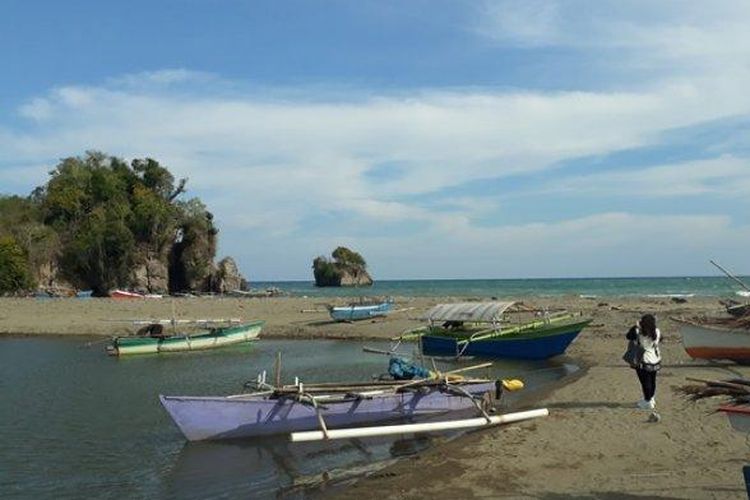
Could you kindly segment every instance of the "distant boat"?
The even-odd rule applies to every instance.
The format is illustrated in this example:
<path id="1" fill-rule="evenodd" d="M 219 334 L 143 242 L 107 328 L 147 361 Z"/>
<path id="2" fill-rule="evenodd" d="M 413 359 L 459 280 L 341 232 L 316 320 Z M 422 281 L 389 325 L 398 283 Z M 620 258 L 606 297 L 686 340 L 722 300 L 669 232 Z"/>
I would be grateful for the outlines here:
<path id="1" fill-rule="evenodd" d="M 750 318 L 728 318 L 670 318 L 678 323 L 684 349 L 690 357 L 697 359 L 723 359 L 741 362 L 750 362 L 750 322 Z"/>
<path id="2" fill-rule="evenodd" d="M 423 318 L 429 322 L 428 326 L 411 334 L 418 336 L 423 354 L 439 356 L 476 356 L 492 358 L 544 359 L 563 354 L 569 345 L 592 319 L 562 312 L 551 314 L 541 311 L 534 311 L 514 302 L 494 302 L 440 304 L 429 310 Z M 531 319 L 518 323 L 510 323 L 506 313 L 513 311 L 520 313 L 527 313 Z"/>
<path id="3" fill-rule="evenodd" d="M 140 298 L 155 299 L 160 299 L 164 296 L 160 294 L 146 294 L 138 292 L 134 292 L 123 290 L 117 289 L 113 290 L 109 293 L 109 297 L 115 299 L 136 299 Z"/>
<path id="4" fill-rule="evenodd" d="M 378 303 L 354 303 L 347 306 L 333 306 L 329 307 L 329 313 L 332 319 L 336 321 L 354 321 L 386 316 L 392 311 L 393 304 L 390 300 Z"/>
<path id="5" fill-rule="evenodd" d="M 140 335 L 116 337 L 107 348 L 108 354 L 116 356 L 139 354 L 146 354 L 213 349 L 256 340 L 265 322 L 261 320 L 240 324 L 239 320 L 161 320 L 157 321 L 138 321 L 133 323 L 147 325 L 139 330 Z M 187 334 L 183 333 L 170 335 L 164 332 L 164 325 L 170 324 L 195 324 L 203 326 L 207 330 L 196 334 Z"/>

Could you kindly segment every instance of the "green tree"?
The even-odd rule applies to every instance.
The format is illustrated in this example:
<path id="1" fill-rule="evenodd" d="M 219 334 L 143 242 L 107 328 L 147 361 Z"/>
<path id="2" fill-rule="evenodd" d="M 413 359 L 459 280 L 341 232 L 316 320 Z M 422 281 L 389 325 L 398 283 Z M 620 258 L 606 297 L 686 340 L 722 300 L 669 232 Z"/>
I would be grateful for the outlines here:
<path id="1" fill-rule="evenodd" d="M 115 206 L 108 208 L 101 206 L 93 210 L 86 219 L 81 222 L 64 248 L 61 257 L 61 266 L 66 277 L 74 283 L 83 286 L 90 287 L 96 295 L 106 295 L 110 289 L 125 285 L 128 281 L 134 254 L 134 237 L 125 222 L 122 209 Z"/>
<path id="2" fill-rule="evenodd" d="M 339 286 L 341 281 L 341 276 L 334 263 L 331 262 L 323 256 L 319 256 L 314 259 L 313 264 L 314 279 L 318 286 Z"/>
<path id="3" fill-rule="evenodd" d="M 364 258 L 360 254 L 345 247 L 339 246 L 332 252 L 332 256 L 337 263 L 341 265 L 346 265 L 357 266 L 363 268 L 367 267 Z"/>
<path id="4" fill-rule="evenodd" d="M 0 293 L 12 293 L 28 289 L 31 285 L 31 281 L 28 266 L 27 256 L 24 251 L 14 238 L 10 236 L 0 237 Z"/>

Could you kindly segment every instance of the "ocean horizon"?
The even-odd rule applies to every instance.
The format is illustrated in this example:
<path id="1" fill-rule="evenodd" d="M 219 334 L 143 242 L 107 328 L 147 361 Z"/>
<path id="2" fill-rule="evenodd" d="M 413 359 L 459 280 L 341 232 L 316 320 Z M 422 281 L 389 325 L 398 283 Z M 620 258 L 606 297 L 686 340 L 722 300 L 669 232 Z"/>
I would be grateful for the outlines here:
<path id="1" fill-rule="evenodd" d="M 480 297 L 553 296 L 575 295 L 586 297 L 693 297 L 723 297 L 740 299 L 750 296 L 740 285 L 723 276 L 686 276 L 678 277 L 560 278 L 496 279 L 437 279 L 377 280 L 371 287 L 316 287 L 313 280 L 251 281 L 252 289 L 277 288 L 292 296 L 326 297 L 398 296 L 414 297 L 423 296 L 475 296 Z M 748 284 L 750 278 L 741 276 Z"/>

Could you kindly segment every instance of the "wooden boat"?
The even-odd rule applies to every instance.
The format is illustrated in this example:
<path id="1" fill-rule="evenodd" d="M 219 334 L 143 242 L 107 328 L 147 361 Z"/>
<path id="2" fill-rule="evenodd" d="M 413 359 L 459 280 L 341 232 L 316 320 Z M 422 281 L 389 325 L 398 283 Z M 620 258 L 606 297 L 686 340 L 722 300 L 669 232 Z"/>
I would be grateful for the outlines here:
<path id="1" fill-rule="evenodd" d="M 744 405 L 726 405 L 721 407 L 717 410 L 726 414 L 733 429 L 746 434 L 750 433 L 750 406 Z"/>
<path id="2" fill-rule="evenodd" d="M 326 384 L 297 384 L 249 394 L 217 397 L 160 396 L 160 401 L 186 438 L 190 441 L 252 437 L 319 429 L 322 421 L 326 429 L 399 420 L 406 418 L 443 415 L 450 412 L 475 408 L 478 400 L 489 406 L 499 390 L 494 380 L 472 379 L 456 384 L 449 384 L 439 381 L 416 384 L 409 382 L 377 381 L 358 383 Z"/>
<path id="3" fill-rule="evenodd" d="M 265 322 L 261 320 L 240 324 L 239 320 L 161 320 L 159 321 L 146 321 L 134 322 L 148 325 L 138 331 L 142 334 L 137 336 L 116 337 L 107 348 L 108 354 L 118 356 L 136 354 L 147 354 L 212 349 L 256 340 Z M 163 324 L 197 324 L 203 326 L 207 330 L 197 334 L 177 334 L 169 335 L 164 333 Z"/>
<path id="4" fill-rule="evenodd" d="M 109 294 L 110 298 L 117 299 L 159 299 L 164 297 L 159 294 L 144 294 L 142 293 L 116 289 L 117 290 L 112 290 Z"/>
<path id="5" fill-rule="evenodd" d="M 693 359 L 723 359 L 741 362 L 750 362 L 750 329 L 745 322 L 734 318 L 696 318 L 692 319 L 680 318 L 670 318 L 678 323 L 684 349 Z"/>
<path id="6" fill-rule="evenodd" d="M 388 301 L 378 303 L 353 303 L 347 306 L 333 306 L 329 307 L 329 313 L 332 319 L 336 321 L 354 321 L 386 316 L 392 311 L 392 302 Z"/>
<path id="7" fill-rule="evenodd" d="M 494 302 L 441 304 L 429 310 L 424 317 L 430 324 L 418 333 L 422 351 L 425 355 L 446 356 L 458 356 L 465 355 L 495 358 L 544 359 L 563 354 L 569 345 L 592 319 L 562 312 L 553 314 L 531 310 L 514 302 Z M 510 323 L 507 314 L 512 312 L 525 313 L 532 318 L 520 323 Z"/>

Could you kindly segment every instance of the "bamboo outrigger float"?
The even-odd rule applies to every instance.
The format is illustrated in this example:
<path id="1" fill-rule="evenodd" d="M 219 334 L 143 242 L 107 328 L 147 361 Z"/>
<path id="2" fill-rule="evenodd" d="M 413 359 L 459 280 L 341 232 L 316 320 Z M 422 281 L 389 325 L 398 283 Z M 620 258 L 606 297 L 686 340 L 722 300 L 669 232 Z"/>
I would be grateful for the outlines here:
<path id="1" fill-rule="evenodd" d="M 423 318 L 429 325 L 400 336 L 400 340 L 419 338 L 423 354 L 441 356 L 481 356 L 493 358 L 545 359 L 562 354 L 578 335 L 592 320 L 562 311 L 554 313 L 533 310 L 515 302 L 494 302 L 441 304 L 430 309 Z M 509 321 L 508 314 L 517 312 L 533 315 L 531 320 L 515 324 Z"/>

